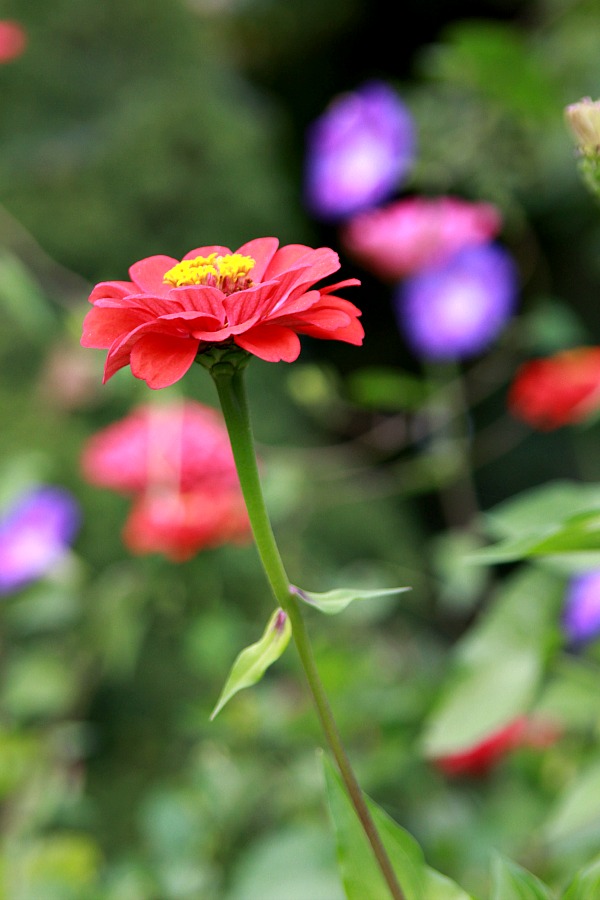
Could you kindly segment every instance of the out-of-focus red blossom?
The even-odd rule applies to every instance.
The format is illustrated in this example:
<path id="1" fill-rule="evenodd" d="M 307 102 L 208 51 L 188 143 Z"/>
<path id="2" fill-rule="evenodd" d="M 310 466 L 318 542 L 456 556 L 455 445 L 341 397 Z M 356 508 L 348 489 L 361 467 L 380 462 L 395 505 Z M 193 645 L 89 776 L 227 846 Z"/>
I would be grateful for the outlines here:
<path id="1" fill-rule="evenodd" d="M 225 425 L 220 414 L 216 410 L 194 401 L 186 400 L 166 405 L 142 405 L 118 422 L 113 423 L 91 437 L 83 448 L 81 466 L 84 475 L 91 483 L 133 496 L 134 501 L 123 531 L 123 540 L 130 551 L 139 554 L 158 552 L 175 561 L 188 559 L 201 549 L 231 542 L 250 540 L 251 530 Z"/>
<path id="2" fill-rule="evenodd" d="M 22 55 L 25 49 L 27 42 L 27 35 L 22 25 L 15 21 L 9 20 L 0 20 L 0 64 L 8 63 Z"/>
<path id="3" fill-rule="evenodd" d="M 560 734 L 560 729 L 553 723 L 522 716 L 514 720 L 504 727 L 486 737 L 478 743 L 467 749 L 456 753 L 438 757 L 433 760 L 435 767 L 444 774 L 451 777 L 480 777 L 487 774 L 510 752 L 520 747 L 542 748 L 552 745 Z"/>
<path id="4" fill-rule="evenodd" d="M 583 421 L 600 409 L 600 347 L 580 347 L 559 352 L 550 357 L 525 362 L 518 370 L 508 393 L 508 406 L 513 415 L 535 428 L 546 431 Z"/>
<path id="5" fill-rule="evenodd" d="M 341 231 L 341 240 L 347 252 L 367 270 L 384 281 L 395 282 L 408 275 L 433 266 L 444 264 L 456 253 L 463 249 L 483 243 L 493 238 L 499 233 L 502 223 L 499 211 L 491 203 L 471 202 L 450 196 L 434 197 L 412 197 L 399 200 L 382 207 L 359 214 L 349 221 Z"/>
<path id="6" fill-rule="evenodd" d="M 155 486 L 189 491 L 201 483 L 237 485 L 238 481 L 228 435 L 221 415 L 217 410 L 190 400 L 162 405 L 147 404 L 135 408 L 124 418 L 111 424 L 88 439 L 81 456 L 81 466 L 84 474 L 91 483 L 128 494 L 140 492 Z"/>
<path id="7" fill-rule="evenodd" d="M 314 249 L 298 244 L 279 247 L 279 241 L 271 236 L 248 242 L 234 252 L 223 246 L 204 246 L 188 252 L 181 261 L 161 254 L 137 262 L 128 270 L 132 281 L 113 281 L 96 284 L 89 298 L 94 308 L 85 317 L 81 342 L 83 346 L 108 349 L 103 381 L 128 364 L 134 375 L 156 390 L 173 384 L 187 372 L 199 352 L 216 344 L 233 344 L 262 359 L 271 362 L 296 360 L 301 350 L 298 334 L 361 345 L 365 333 L 358 319 L 361 310 L 336 295 L 339 289 L 361 283 L 353 278 L 324 287 L 315 287 L 315 283 L 340 269 L 339 256 L 329 248 Z"/>
<path id="8" fill-rule="evenodd" d="M 123 530 L 124 543 L 133 554 L 161 553 L 175 562 L 182 562 L 192 557 L 199 550 L 227 543 L 246 543 L 250 537 L 250 528 L 246 510 L 240 490 L 233 486 L 212 486 L 205 484 L 198 488 L 184 492 L 165 490 L 149 491 L 139 496 L 134 502 Z"/>

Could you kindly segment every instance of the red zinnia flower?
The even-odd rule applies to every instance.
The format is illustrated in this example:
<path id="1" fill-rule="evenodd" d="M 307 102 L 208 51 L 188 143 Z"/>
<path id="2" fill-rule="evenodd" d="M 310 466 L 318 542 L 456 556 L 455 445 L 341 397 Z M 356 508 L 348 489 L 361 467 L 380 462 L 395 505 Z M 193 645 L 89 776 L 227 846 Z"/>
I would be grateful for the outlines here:
<path id="1" fill-rule="evenodd" d="M 300 353 L 299 334 L 361 345 L 364 335 L 356 306 L 334 294 L 340 288 L 361 283 L 354 278 L 325 287 L 314 288 L 316 282 L 340 269 L 339 256 L 329 248 L 312 249 L 301 244 L 280 247 L 277 238 L 268 237 L 250 241 L 233 253 L 223 246 L 200 247 L 187 253 L 181 262 L 169 256 L 153 256 L 135 263 L 129 270 L 131 280 L 98 283 L 89 298 L 94 307 L 85 318 L 81 342 L 83 346 L 108 349 L 104 381 L 129 363 L 133 374 L 153 388 L 168 387 L 186 374 L 198 353 L 215 344 L 233 344 L 267 361 L 294 361 Z"/>
<path id="2" fill-rule="evenodd" d="M 559 352 L 551 357 L 529 361 L 520 367 L 509 391 L 508 404 L 513 414 L 535 428 L 548 430 L 583 421 L 600 408 L 600 347 L 582 347 Z"/>
<path id="3" fill-rule="evenodd" d="M 142 494 L 135 500 L 123 530 L 124 543 L 133 554 L 161 553 L 174 562 L 183 562 L 200 550 L 226 543 L 241 543 L 250 540 L 251 532 L 246 510 L 240 490 L 234 486 L 214 486 L 204 484 L 198 488 L 185 492 L 159 489 Z"/>
<path id="4" fill-rule="evenodd" d="M 138 554 L 158 552 L 177 562 L 187 559 L 199 550 L 229 542 L 238 542 L 250 539 L 251 530 L 225 425 L 220 414 L 216 410 L 194 401 L 186 400 L 162 406 L 148 405 L 140 406 L 123 419 L 108 426 L 91 437 L 82 452 L 81 467 L 88 481 L 134 496 L 134 503 L 123 530 L 123 540 L 130 551 Z"/>

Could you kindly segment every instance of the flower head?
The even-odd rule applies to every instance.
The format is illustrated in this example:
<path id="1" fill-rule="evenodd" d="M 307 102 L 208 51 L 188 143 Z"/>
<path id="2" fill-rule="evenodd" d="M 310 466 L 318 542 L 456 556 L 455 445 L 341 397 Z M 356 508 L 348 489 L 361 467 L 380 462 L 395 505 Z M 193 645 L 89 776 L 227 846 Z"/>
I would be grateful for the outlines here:
<path id="1" fill-rule="evenodd" d="M 90 483 L 128 494 L 144 491 L 150 486 L 172 487 L 182 491 L 189 490 L 201 482 L 237 484 L 237 475 L 228 436 L 221 416 L 215 409 L 190 400 L 159 405 L 150 404 L 137 406 L 124 418 L 109 425 L 89 438 L 82 451 L 81 466 L 84 475 Z"/>
<path id="2" fill-rule="evenodd" d="M 27 42 L 27 35 L 24 29 L 18 22 L 9 20 L 0 20 L 0 64 L 7 63 L 21 56 L 25 49 Z"/>
<path id="3" fill-rule="evenodd" d="M 579 347 L 561 351 L 549 357 L 528 361 L 519 368 L 509 391 L 508 405 L 513 415 L 535 428 L 546 431 L 583 421 L 600 409 L 600 347 Z"/>
<path id="4" fill-rule="evenodd" d="M 203 548 L 248 540 L 251 532 L 227 432 L 221 415 L 215 410 L 195 401 L 186 400 L 162 405 L 142 405 L 118 422 L 113 423 L 91 437 L 83 449 L 81 460 L 82 471 L 88 481 L 132 496 L 133 503 L 123 529 L 123 541 L 130 551 L 137 554 L 160 553 L 175 561 L 186 560 Z"/>
<path id="5" fill-rule="evenodd" d="M 347 252 L 367 270 L 384 281 L 395 282 L 408 275 L 433 266 L 445 264 L 457 252 L 465 248 L 487 242 L 500 232 L 501 217 L 495 206 L 481 202 L 472 202 L 449 196 L 433 198 L 413 197 L 399 200 L 380 208 L 360 213 L 347 222 L 341 232 L 341 239 Z"/>
<path id="6" fill-rule="evenodd" d="M 565 108 L 565 119 L 577 143 L 579 149 L 584 156 L 592 156 L 600 154 L 600 101 L 593 101 L 587 97 Z"/>
<path id="7" fill-rule="evenodd" d="M 500 246 L 493 243 L 464 248 L 442 265 L 424 270 L 408 278 L 398 286 L 395 297 L 396 314 L 399 326 L 416 354 L 434 360 L 449 360 L 468 357 L 483 351 L 497 338 L 514 312 L 517 290 L 517 271 L 511 256 Z"/>
<path id="8" fill-rule="evenodd" d="M 564 633 L 569 641 L 576 644 L 585 643 L 600 636 L 600 570 L 593 570 L 577 575 L 571 579 L 567 589 L 563 611 L 562 621 Z"/>
<path id="9" fill-rule="evenodd" d="M 40 486 L 23 493 L 0 518 L 0 594 L 7 594 L 20 589 L 49 573 L 52 569 L 66 554 L 77 533 L 80 522 L 79 507 L 73 496 L 62 488 L 51 486 Z"/>
<path id="10" fill-rule="evenodd" d="M 280 247 L 277 238 L 259 238 L 244 245 L 234 253 L 225 247 L 213 246 L 192 250 L 179 261 L 169 256 L 153 256 L 135 263 L 129 270 L 131 281 L 102 282 L 94 287 L 89 299 L 93 306 L 84 320 L 82 346 L 108 349 L 104 382 L 126 365 L 152 388 L 165 388 L 185 375 L 198 354 L 217 345 L 232 345 L 270 362 L 295 360 L 300 352 L 299 334 L 361 345 L 364 335 L 357 307 L 335 294 L 339 288 L 360 284 L 356 278 L 317 288 L 314 283 L 339 270 L 339 256 L 329 248 L 314 249 L 297 244 Z"/>
<path id="11" fill-rule="evenodd" d="M 394 89 L 383 82 L 369 81 L 355 91 L 337 96 L 307 132 L 305 190 L 307 205 L 314 214 L 326 220 L 340 220 L 388 199 L 399 189 L 413 162 L 415 151 L 415 130 L 412 117 Z"/>
<path id="12" fill-rule="evenodd" d="M 206 482 L 191 490 L 155 489 L 141 494 L 135 499 L 123 529 L 123 540 L 128 549 L 135 554 L 160 553 L 175 562 L 182 562 L 192 557 L 200 550 L 228 543 L 248 542 L 251 533 L 247 514 L 239 485 L 213 485 Z"/>

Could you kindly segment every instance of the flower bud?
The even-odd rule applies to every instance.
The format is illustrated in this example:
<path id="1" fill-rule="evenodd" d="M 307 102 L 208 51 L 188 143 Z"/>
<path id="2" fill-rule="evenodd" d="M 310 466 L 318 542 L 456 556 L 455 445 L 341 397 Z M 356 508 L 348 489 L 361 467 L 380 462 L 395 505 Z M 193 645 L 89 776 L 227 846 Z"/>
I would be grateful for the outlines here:
<path id="1" fill-rule="evenodd" d="M 576 140 L 578 148 L 584 156 L 600 156 L 600 101 L 593 101 L 588 96 L 577 102 L 566 107 L 565 112 L 566 121 Z"/>

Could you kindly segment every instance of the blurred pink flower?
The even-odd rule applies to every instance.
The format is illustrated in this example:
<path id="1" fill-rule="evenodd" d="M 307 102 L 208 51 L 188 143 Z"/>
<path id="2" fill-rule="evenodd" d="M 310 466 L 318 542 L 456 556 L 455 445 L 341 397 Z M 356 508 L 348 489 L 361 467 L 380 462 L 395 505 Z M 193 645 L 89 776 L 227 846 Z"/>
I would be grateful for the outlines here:
<path id="1" fill-rule="evenodd" d="M 0 20 L 0 64 L 7 63 L 21 56 L 25 49 L 27 42 L 27 35 L 24 29 L 18 22 L 9 20 Z"/>
<path id="2" fill-rule="evenodd" d="M 472 202 L 449 196 L 435 198 L 419 197 L 406 198 L 376 209 L 361 213 L 350 220 L 341 230 L 341 240 L 348 254 L 364 268 L 383 281 L 396 282 L 405 276 L 433 266 L 444 264 L 460 250 L 486 242 L 497 235 L 501 227 L 501 215 L 493 205 L 481 202 Z"/>
<path id="3" fill-rule="evenodd" d="M 187 491 L 204 481 L 229 485 L 237 483 L 237 475 L 226 429 L 221 414 L 215 409 L 190 400 L 161 405 L 148 404 L 137 407 L 124 418 L 111 424 L 88 439 L 82 453 L 81 466 L 86 479 L 91 483 L 125 493 L 137 493 L 153 486 Z"/>
<path id="4" fill-rule="evenodd" d="M 250 528 L 227 432 L 221 414 L 211 407 L 187 399 L 164 405 L 142 405 L 118 422 L 113 423 L 91 437 L 83 449 L 80 466 L 88 482 L 133 496 L 134 501 L 123 531 L 124 543 L 134 553 L 159 552 L 176 561 L 184 560 L 203 548 L 232 541 L 239 542 L 250 538 Z"/>

